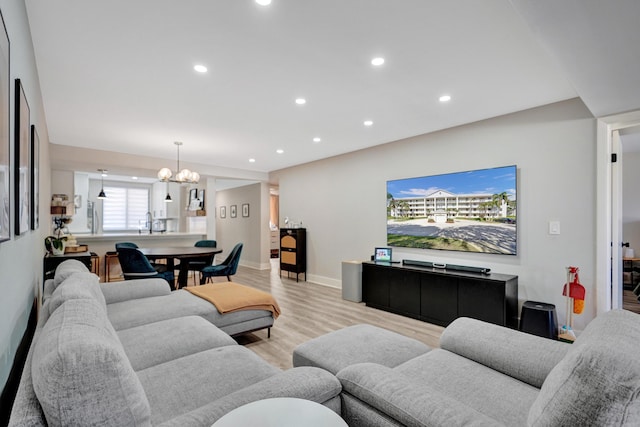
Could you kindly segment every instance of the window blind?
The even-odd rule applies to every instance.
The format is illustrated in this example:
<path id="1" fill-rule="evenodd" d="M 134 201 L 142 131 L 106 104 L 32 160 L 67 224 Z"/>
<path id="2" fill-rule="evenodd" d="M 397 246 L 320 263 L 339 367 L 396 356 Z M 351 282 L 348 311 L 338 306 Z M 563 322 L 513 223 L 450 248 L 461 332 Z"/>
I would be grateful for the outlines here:
<path id="1" fill-rule="evenodd" d="M 146 220 L 146 214 L 149 210 L 149 189 L 112 186 L 105 186 L 104 188 L 107 198 L 103 200 L 103 231 L 119 231 L 138 230 L 140 225 L 143 225 Z"/>

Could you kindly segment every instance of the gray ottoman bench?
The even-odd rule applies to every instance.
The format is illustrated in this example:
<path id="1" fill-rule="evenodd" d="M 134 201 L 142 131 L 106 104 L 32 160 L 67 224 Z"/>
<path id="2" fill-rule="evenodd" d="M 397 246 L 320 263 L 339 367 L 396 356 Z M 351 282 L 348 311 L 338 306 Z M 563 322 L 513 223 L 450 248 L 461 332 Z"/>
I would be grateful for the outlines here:
<path id="1" fill-rule="evenodd" d="M 354 364 L 368 362 L 380 364 L 392 368 L 431 350 L 430 347 L 414 339 L 406 337 L 391 331 L 367 324 L 359 324 L 340 329 L 308 341 L 296 347 L 293 353 L 293 367 L 310 366 L 322 368 L 334 374 L 346 367 Z"/>

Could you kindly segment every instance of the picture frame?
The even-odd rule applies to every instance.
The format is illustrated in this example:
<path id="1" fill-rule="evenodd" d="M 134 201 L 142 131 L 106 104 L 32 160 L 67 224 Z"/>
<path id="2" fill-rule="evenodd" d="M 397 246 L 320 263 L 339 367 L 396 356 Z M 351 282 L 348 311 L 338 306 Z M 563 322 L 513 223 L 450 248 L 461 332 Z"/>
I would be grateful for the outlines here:
<path id="1" fill-rule="evenodd" d="M 202 189 L 198 191 L 198 198 L 200 202 L 200 209 L 204 210 L 206 209 L 205 200 L 205 191 L 206 190 Z"/>
<path id="2" fill-rule="evenodd" d="M 249 204 L 247 203 L 242 205 L 242 217 L 248 217 L 250 216 L 249 209 Z"/>
<path id="3" fill-rule="evenodd" d="M 0 22 L 2 26 L 0 30 L 0 242 L 6 241 L 11 239 L 11 229 L 10 218 L 11 214 L 10 177 L 10 148 L 11 144 L 10 133 L 10 111 L 11 107 L 10 100 L 10 43 L 2 14 L 0 11 Z"/>
<path id="4" fill-rule="evenodd" d="M 15 102 L 14 151 L 15 155 L 14 166 L 14 196 L 15 234 L 19 236 L 27 232 L 31 226 L 30 215 L 31 217 L 30 194 L 31 190 L 29 165 L 30 161 L 30 111 L 26 96 L 20 79 L 15 79 Z"/>
<path id="5" fill-rule="evenodd" d="M 236 218 L 237 216 L 237 205 L 231 205 L 230 208 L 230 217 L 232 218 Z"/>
<path id="6" fill-rule="evenodd" d="M 197 196 L 198 191 L 197 188 L 191 188 L 193 189 L 189 189 L 189 195 L 187 209 L 190 211 L 196 211 L 200 209 L 200 205 Z"/>
<path id="7" fill-rule="evenodd" d="M 197 188 L 193 188 L 189 190 L 189 201 L 188 206 L 191 206 L 192 202 L 197 199 L 197 192 L 198 192 Z"/>
<path id="8" fill-rule="evenodd" d="M 40 142 L 36 127 L 33 123 L 31 126 L 31 178 L 31 192 L 30 190 L 31 198 L 30 204 L 31 208 L 31 230 L 37 230 L 39 227 L 39 193 L 40 159 L 39 152 Z M 76 195 L 75 204 L 78 209 L 80 206 L 80 195 Z"/>
<path id="9" fill-rule="evenodd" d="M 220 218 L 226 218 L 226 208 L 225 206 L 221 206 L 220 209 Z"/>

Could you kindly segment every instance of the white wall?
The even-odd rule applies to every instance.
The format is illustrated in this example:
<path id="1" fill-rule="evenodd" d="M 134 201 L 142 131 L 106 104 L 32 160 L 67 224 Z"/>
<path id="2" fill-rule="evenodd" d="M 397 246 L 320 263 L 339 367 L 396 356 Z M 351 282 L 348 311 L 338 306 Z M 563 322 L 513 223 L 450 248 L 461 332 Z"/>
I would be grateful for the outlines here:
<path id="1" fill-rule="evenodd" d="M 0 0 L 0 6 L 10 41 L 10 95 L 11 101 L 10 118 L 11 164 L 13 164 L 14 110 L 14 78 L 20 78 L 30 107 L 30 122 L 36 126 L 40 141 L 40 195 L 39 199 L 40 213 L 40 226 L 38 230 L 28 232 L 20 236 L 12 236 L 11 240 L 0 244 L 0 324 L 0 386 L 4 387 L 14 360 L 16 349 L 25 331 L 29 313 L 34 297 L 42 286 L 42 258 L 44 254 L 43 240 L 49 232 L 49 202 L 51 195 L 49 157 L 49 139 L 39 83 L 24 1 L 18 0 Z M 12 231 L 14 223 L 13 208 L 11 214 Z M 11 188 L 12 208 L 14 193 Z"/>
<path id="2" fill-rule="evenodd" d="M 243 249 L 240 264 L 246 266 L 258 269 L 270 269 L 269 256 L 269 192 L 267 183 L 257 183 L 249 185 L 216 192 L 216 238 L 218 247 L 223 248 L 224 252 L 216 257 L 216 262 L 222 261 L 237 243 L 243 243 Z M 242 217 L 242 204 L 249 204 L 249 217 Z M 231 217 L 231 205 L 236 205 L 237 213 L 236 219 Z M 226 217 L 221 219 L 220 212 L 220 207 L 226 207 Z"/>
<path id="3" fill-rule="evenodd" d="M 400 141 L 275 172 L 270 175 L 271 182 L 279 182 L 281 222 L 285 216 L 303 223 L 307 230 L 308 280 L 331 285 L 340 285 L 342 260 L 368 259 L 375 246 L 386 244 L 386 180 L 446 173 L 516 164 L 518 169 L 518 256 L 509 256 L 396 248 L 393 258 L 422 260 L 488 267 L 494 272 L 519 275 L 519 301 L 536 300 L 555 304 L 561 324 L 565 318 L 562 286 L 566 278 L 565 267 L 572 265 L 580 268 L 581 281 L 588 291 L 585 312 L 575 318 L 575 329 L 582 329 L 595 315 L 595 178 L 596 122 L 582 102 L 576 99 Z M 561 235 L 548 235 L 548 221 L 561 222 Z"/>

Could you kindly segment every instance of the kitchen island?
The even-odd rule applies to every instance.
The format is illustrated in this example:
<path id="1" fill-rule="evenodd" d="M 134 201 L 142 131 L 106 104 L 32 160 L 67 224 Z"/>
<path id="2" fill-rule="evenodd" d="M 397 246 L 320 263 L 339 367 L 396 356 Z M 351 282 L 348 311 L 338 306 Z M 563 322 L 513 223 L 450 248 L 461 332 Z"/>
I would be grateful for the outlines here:
<path id="1" fill-rule="evenodd" d="M 141 247 L 153 248 L 154 247 L 166 247 L 193 246 L 197 240 L 207 239 L 206 234 L 199 233 L 167 232 L 162 233 L 156 232 L 149 234 L 148 232 L 143 234 L 135 233 L 114 233 L 92 234 L 73 234 L 80 245 L 88 245 L 90 251 L 95 253 L 101 258 L 99 275 L 106 281 L 106 273 L 108 260 L 105 259 L 106 252 L 115 252 L 115 244 L 119 242 L 132 242 Z M 120 272 L 118 263 L 115 270 L 112 265 L 110 271 L 110 277 L 119 276 Z"/>

